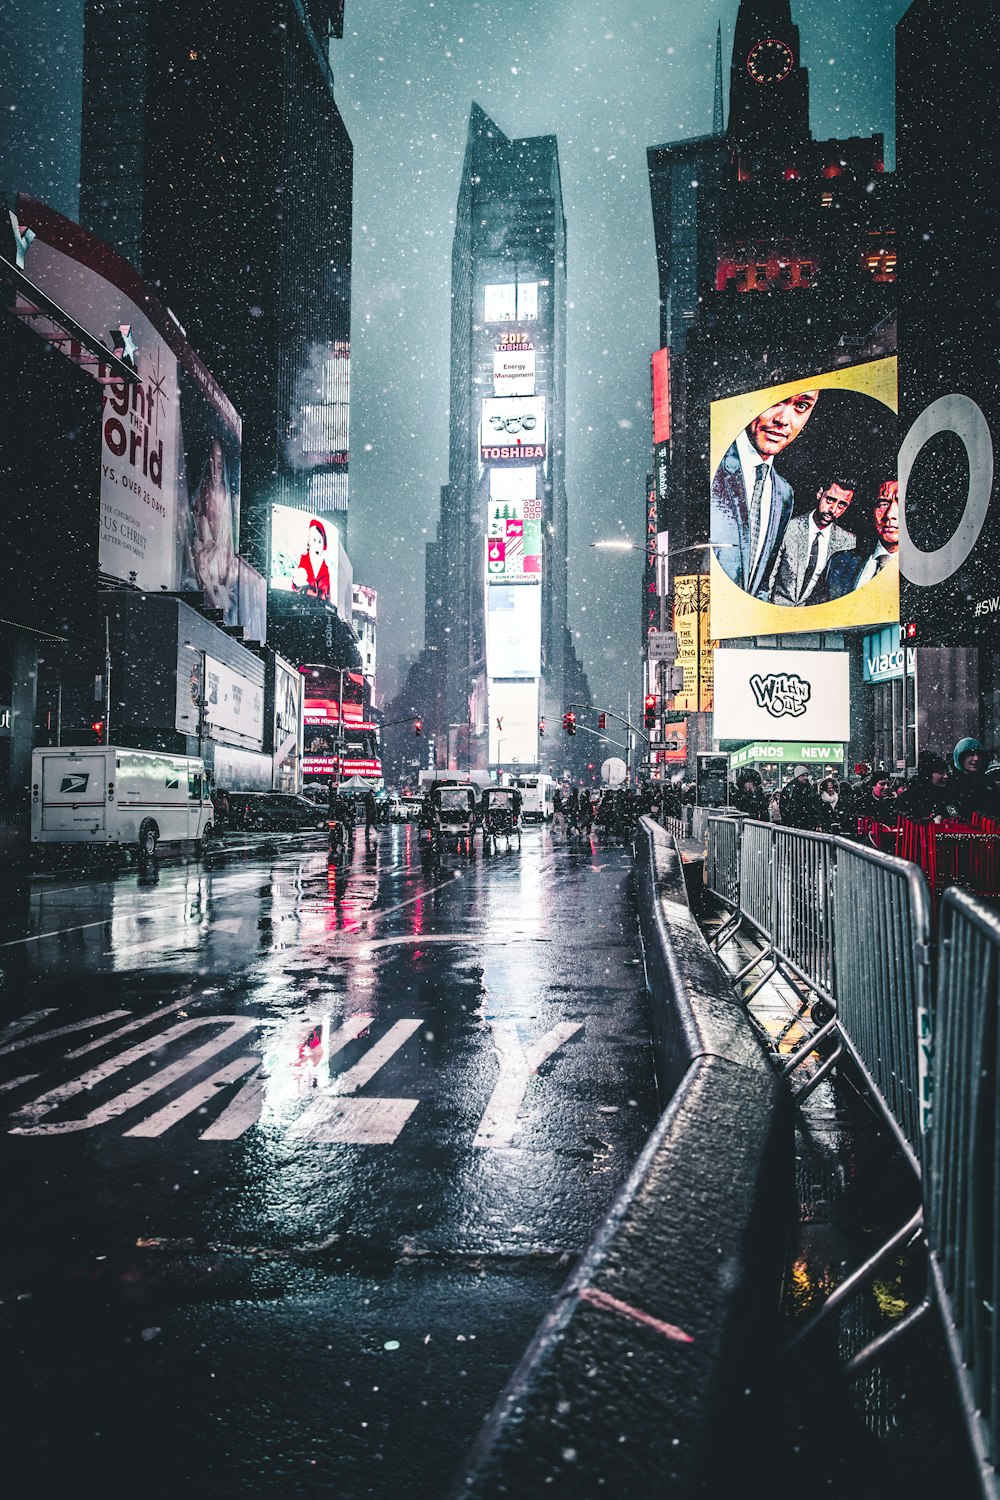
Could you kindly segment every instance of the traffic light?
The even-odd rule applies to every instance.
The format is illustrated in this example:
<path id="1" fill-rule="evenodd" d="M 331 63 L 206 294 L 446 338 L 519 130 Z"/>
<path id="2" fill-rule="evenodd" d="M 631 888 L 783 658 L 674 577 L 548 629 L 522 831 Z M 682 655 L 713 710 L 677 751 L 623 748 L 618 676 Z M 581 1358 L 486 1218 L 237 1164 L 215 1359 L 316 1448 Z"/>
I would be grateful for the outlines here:
<path id="1" fill-rule="evenodd" d="M 564 713 L 563 720 L 563 726 L 567 735 L 575 735 L 576 731 L 576 717 L 574 711 L 570 710 Z"/>
<path id="2" fill-rule="evenodd" d="M 413 724 L 415 736 L 420 737 L 422 733 L 422 722 L 419 718 L 414 720 L 414 724 Z"/>
<path id="3" fill-rule="evenodd" d="M 600 712 L 598 716 L 598 726 L 599 730 L 606 730 L 607 716 L 605 712 Z"/>
<path id="4" fill-rule="evenodd" d="M 96 743 L 103 743 L 104 739 L 104 724 L 103 720 L 96 720 L 91 725 L 91 729 L 95 737 Z"/>
<path id="5" fill-rule="evenodd" d="M 644 728 L 651 729 L 655 728 L 656 720 L 656 708 L 657 700 L 655 692 L 645 695 L 644 704 Z"/>
<path id="6" fill-rule="evenodd" d="M 539 721 L 538 726 L 538 733 L 539 737 L 544 737 L 545 731 L 545 720 L 543 716 Z"/>

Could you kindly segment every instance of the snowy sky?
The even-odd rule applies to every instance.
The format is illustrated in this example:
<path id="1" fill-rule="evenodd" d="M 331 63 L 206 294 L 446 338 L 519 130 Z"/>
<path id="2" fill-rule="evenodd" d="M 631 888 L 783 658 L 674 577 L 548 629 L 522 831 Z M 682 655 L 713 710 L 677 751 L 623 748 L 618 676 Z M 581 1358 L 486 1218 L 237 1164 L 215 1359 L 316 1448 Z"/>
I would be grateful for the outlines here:
<path id="1" fill-rule="evenodd" d="M 570 621 L 597 703 L 623 711 L 627 687 L 638 693 L 639 556 L 595 553 L 589 542 L 610 534 L 642 538 L 644 477 L 649 469 L 648 359 L 658 336 L 657 293 L 645 147 L 711 129 L 716 21 L 722 21 L 726 83 L 737 0 L 702 5 L 686 0 L 347 0 L 345 36 L 332 50 L 337 98 L 355 146 L 350 553 L 357 578 L 379 588 L 380 687 L 395 687 L 397 658 L 420 648 L 423 624 L 423 542 L 432 535 L 447 467 L 450 251 L 469 109 L 476 100 L 509 136 L 557 134 L 568 232 L 567 480 L 570 504 Z M 81 0 L 0 0 L 0 154 L 5 192 L 20 186 L 73 217 L 77 210 Z M 813 132 L 818 136 L 885 133 L 889 166 L 893 158 L 893 28 L 908 0 L 792 0 L 811 86 Z"/>

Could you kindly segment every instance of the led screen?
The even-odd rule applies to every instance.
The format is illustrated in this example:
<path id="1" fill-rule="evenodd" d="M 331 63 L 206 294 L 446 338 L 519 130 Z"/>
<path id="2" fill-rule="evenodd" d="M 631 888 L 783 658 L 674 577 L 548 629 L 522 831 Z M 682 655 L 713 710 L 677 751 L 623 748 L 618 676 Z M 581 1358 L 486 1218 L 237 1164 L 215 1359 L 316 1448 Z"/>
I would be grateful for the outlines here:
<path id="1" fill-rule="evenodd" d="M 845 628 L 898 620 L 899 578 L 899 513 L 896 474 L 896 361 L 892 357 L 716 401 L 711 408 L 712 481 L 710 535 L 713 548 L 711 633 L 715 639 Z"/>
<path id="2" fill-rule="evenodd" d="M 537 585 L 494 584 L 487 587 L 487 668 L 490 678 L 533 679 L 540 675 L 541 647 L 541 588 Z"/>
<path id="3" fill-rule="evenodd" d="M 332 520 L 287 506 L 275 505 L 271 509 L 271 534 L 269 588 L 283 592 L 294 592 L 323 604 L 336 604 L 338 598 L 340 541 Z"/>
<path id="4" fill-rule="evenodd" d="M 545 403 L 542 397 L 523 398 L 513 397 L 507 399 L 483 398 L 480 433 L 481 461 L 485 464 L 500 464 L 536 462 L 546 458 L 546 436 Z"/>
<path id="5" fill-rule="evenodd" d="M 849 652 L 758 649 L 749 650 L 722 649 L 715 651 L 715 680 L 714 735 L 719 739 L 796 739 L 807 742 L 850 741 L 850 691 Z"/>
<path id="6" fill-rule="evenodd" d="M 508 768 L 520 766 L 531 767 L 538 764 L 538 733 L 539 685 L 537 680 L 519 682 L 490 680 L 488 684 L 489 736 L 489 761 L 491 766 L 498 765 Z"/>

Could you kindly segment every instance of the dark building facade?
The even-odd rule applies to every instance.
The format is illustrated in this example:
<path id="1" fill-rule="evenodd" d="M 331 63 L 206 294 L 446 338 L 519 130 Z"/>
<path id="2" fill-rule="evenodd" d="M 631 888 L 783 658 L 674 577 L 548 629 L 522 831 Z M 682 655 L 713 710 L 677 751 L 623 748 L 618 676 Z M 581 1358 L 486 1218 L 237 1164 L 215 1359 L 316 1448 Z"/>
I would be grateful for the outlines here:
<path id="1" fill-rule="evenodd" d="M 332 0 L 277 0 L 265 17 L 232 0 L 179 0 L 167 6 L 149 0 L 87 0 L 85 26 L 81 212 L 83 222 L 139 268 L 180 322 L 243 416 L 243 547 L 254 566 L 267 573 L 270 507 L 277 503 L 327 516 L 346 541 L 353 147 L 336 102 L 327 52 L 328 37 L 342 35 L 344 6 Z"/>
<path id="2" fill-rule="evenodd" d="M 901 620 L 914 628 L 917 746 L 947 752 L 961 736 L 978 735 L 992 747 L 1000 743 L 1000 509 L 994 477 L 1000 433 L 1000 306 L 997 299 L 1000 212 L 991 185 L 1000 170 L 1000 131 L 995 104 L 998 20 L 992 9 L 973 0 L 914 0 L 897 26 L 897 168 L 900 179 L 900 231 L 908 248 L 900 272 L 900 489 L 905 526 L 901 538 Z"/>
<path id="3" fill-rule="evenodd" d="M 670 438 L 654 452 L 658 529 L 670 532 L 671 578 L 708 573 L 710 556 L 711 412 L 712 402 L 895 354 L 896 241 L 893 176 L 884 172 L 882 137 L 817 140 L 810 133 L 807 72 L 801 65 L 799 34 L 787 0 L 741 0 L 732 44 L 728 128 L 712 135 L 651 147 L 647 153 L 660 291 L 660 340 L 669 369 Z M 688 771 L 693 771 L 696 750 L 712 747 L 712 719 L 704 712 L 688 720 Z M 836 631 L 805 640 L 787 636 L 788 645 L 837 648 L 846 644 Z"/>
<path id="4" fill-rule="evenodd" d="M 438 534 L 427 550 L 424 658 L 411 671 L 438 684 L 424 713 L 431 724 L 437 764 L 485 771 L 490 766 L 549 767 L 543 723 L 554 736 L 570 684 L 577 693 L 586 687 L 566 627 L 567 498 L 565 480 L 565 389 L 566 235 L 555 137 L 510 140 L 478 106 L 473 105 L 459 194 L 452 262 L 449 479 L 442 489 Z M 415 684 L 408 684 L 401 697 L 414 698 Z"/>

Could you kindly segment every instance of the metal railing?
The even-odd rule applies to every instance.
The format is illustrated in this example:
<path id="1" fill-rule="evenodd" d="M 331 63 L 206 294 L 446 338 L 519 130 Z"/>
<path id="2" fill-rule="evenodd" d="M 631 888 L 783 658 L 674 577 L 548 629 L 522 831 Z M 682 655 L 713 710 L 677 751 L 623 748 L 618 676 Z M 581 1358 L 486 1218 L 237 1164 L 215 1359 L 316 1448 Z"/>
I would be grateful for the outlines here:
<path id="1" fill-rule="evenodd" d="M 1000 1072 L 998 1018 L 1000 1011 L 1000 917 L 963 891 L 947 890 L 942 901 L 938 981 L 933 1019 L 932 1088 L 924 1198 L 932 1277 L 985 1495 L 1000 1494 L 997 1467 L 1000 1460 L 1000 1140 Z"/>
<path id="2" fill-rule="evenodd" d="M 734 986 L 765 959 L 768 967 L 743 999 L 749 1001 L 769 975 L 782 970 L 818 999 L 808 1007 L 816 1025 L 797 1055 L 781 1063 L 785 1076 L 827 1037 L 835 1044 L 828 1058 L 795 1095 L 800 1100 L 843 1049 L 851 1053 L 857 1072 L 920 1182 L 920 1206 L 863 1264 L 844 1278 L 816 1315 L 798 1330 L 788 1347 L 799 1344 L 847 1302 L 890 1259 L 923 1239 L 929 1253 L 928 1295 L 847 1361 L 847 1374 L 861 1373 L 937 1303 L 948 1343 L 984 1497 L 1000 1500 L 1000 927 L 1000 916 L 960 889 L 945 891 L 935 967 L 930 896 L 923 873 L 911 863 L 849 841 L 760 823 L 743 822 L 734 844 L 728 819 L 709 823 L 707 885 L 724 901 L 738 873 L 738 905 L 714 942 L 721 949 L 743 925 L 763 939 L 763 949 L 729 979 Z"/>

